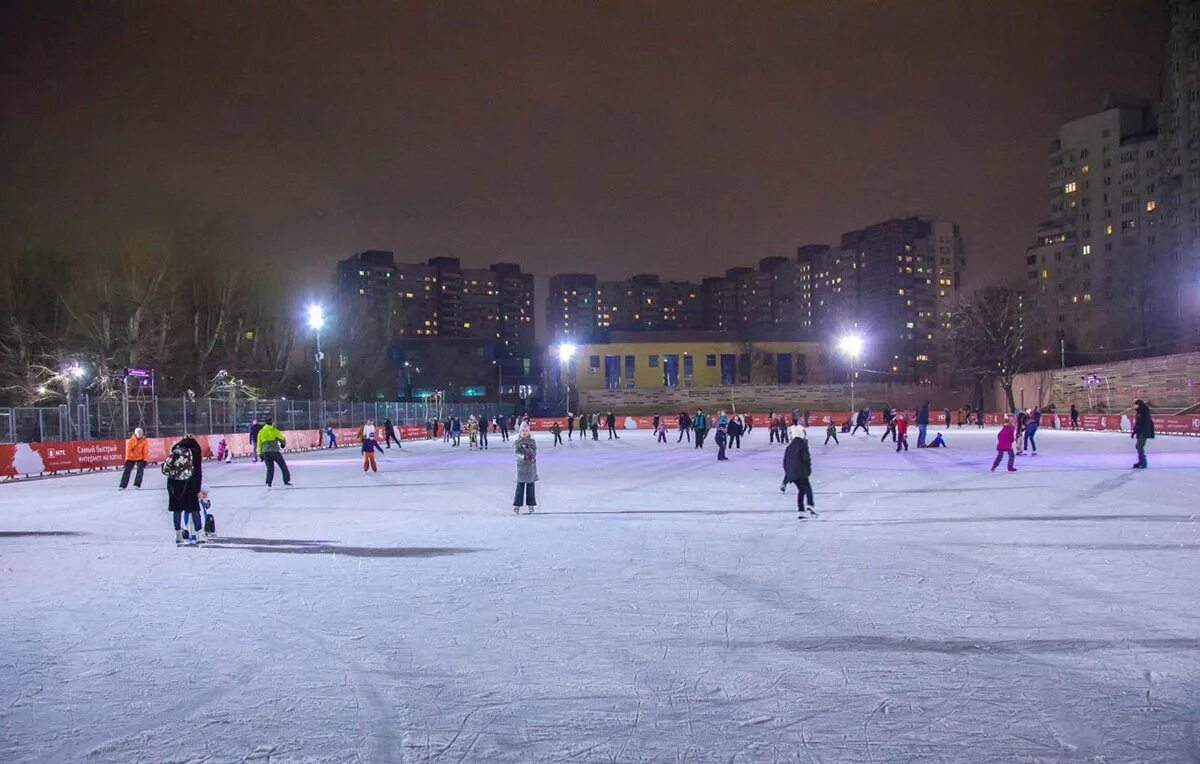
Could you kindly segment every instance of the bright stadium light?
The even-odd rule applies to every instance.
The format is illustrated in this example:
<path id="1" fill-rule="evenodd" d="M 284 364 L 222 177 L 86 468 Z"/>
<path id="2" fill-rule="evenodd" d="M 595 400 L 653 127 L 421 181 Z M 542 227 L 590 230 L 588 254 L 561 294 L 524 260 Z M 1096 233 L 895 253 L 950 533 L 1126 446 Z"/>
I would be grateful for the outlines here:
<path id="1" fill-rule="evenodd" d="M 848 357 L 851 361 L 855 360 L 862 354 L 865 344 L 864 339 L 859 335 L 846 335 L 839 340 L 838 344 L 838 348 L 840 352 Z"/>
<path id="2" fill-rule="evenodd" d="M 560 362 L 565 363 L 571 360 L 577 349 L 575 345 L 570 343 L 563 343 L 558 346 L 557 353 Z"/>
<path id="3" fill-rule="evenodd" d="M 312 305 L 308 307 L 307 314 L 308 326 L 312 329 L 318 331 L 324 327 L 325 319 L 323 308 L 319 305 Z"/>

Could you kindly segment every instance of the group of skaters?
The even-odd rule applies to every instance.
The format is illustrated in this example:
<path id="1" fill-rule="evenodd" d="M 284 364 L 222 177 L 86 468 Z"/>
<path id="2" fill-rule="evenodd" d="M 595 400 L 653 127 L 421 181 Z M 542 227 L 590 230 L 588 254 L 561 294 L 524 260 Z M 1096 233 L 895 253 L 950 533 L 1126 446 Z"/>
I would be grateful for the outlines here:
<path id="1" fill-rule="evenodd" d="M 494 416 L 490 418 L 485 415 L 477 415 L 471 414 L 464 420 L 458 416 L 451 415 L 441 419 L 432 419 L 425 422 L 426 439 L 432 440 L 440 437 L 443 442 L 453 447 L 460 447 L 464 433 L 467 438 L 469 450 L 489 450 L 489 434 L 499 436 L 502 442 L 510 442 L 510 433 L 519 431 L 521 425 L 528 422 L 528 416 L 506 415 Z"/>

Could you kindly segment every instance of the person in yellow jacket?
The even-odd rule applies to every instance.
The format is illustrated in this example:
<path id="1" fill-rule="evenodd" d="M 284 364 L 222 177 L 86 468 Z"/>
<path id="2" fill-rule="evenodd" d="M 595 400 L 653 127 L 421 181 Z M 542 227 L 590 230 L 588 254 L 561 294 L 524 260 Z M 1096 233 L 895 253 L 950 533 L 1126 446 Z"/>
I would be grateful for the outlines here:
<path id="1" fill-rule="evenodd" d="M 133 435 L 127 440 L 125 450 L 125 461 L 122 475 L 119 486 L 119 490 L 125 490 L 128 486 L 131 472 L 136 465 L 136 473 L 134 477 L 134 487 L 140 489 L 142 482 L 145 467 L 148 456 L 148 442 L 145 437 L 143 429 L 139 427 L 135 429 Z"/>
<path id="2" fill-rule="evenodd" d="M 282 434 L 273 424 L 273 419 L 267 418 L 258 433 L 257 440 L 257 449 L 260 457 L 266 466 L 266 486 L 271 487 L 274 477 L 274 469 L 278 464 L 285 485 L 291 485 L 290 472 L 282 456 L 282 448 L 286 446 L 286 441 Z"/>

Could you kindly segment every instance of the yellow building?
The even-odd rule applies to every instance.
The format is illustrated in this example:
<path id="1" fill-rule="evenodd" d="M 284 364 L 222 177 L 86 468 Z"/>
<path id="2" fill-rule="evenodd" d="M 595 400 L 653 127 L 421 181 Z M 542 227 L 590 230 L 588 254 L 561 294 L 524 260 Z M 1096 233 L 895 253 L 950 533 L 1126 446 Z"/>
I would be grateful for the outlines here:
<path id="1" fill-rule="evenodd" d="M 570 356 L 557 358 L 554 362 L 562 364 L 566 381 L 580 390 L 657 388 L 666 387 L 703 387 L 741 384 L 778 385 L 821 383 L 824 379 L 818 344 L 813 342 L 707 340 L 693 336 L 676 338 L 665 333 L 661 341 L 648 336 L 637 340 L 575 346 Z"/>

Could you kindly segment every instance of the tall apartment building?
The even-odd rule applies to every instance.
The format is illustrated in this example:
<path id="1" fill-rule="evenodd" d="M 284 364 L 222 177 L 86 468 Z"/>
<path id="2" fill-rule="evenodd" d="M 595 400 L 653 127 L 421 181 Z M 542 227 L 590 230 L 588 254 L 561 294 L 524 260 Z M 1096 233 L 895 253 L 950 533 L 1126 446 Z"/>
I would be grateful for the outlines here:
<path id="1" fill-rule="evenodd" d="M 952 315 L 965 265 L 965 250 L 958 224 L 920 216 L 890 220 L 843 234 L 839 248 L 810 245 L 799 248 L 797 256 L 810 273 L 810 307 L 813 335 L 831 347 L 839 336 L 852 332 L 865 336 L 863 367 L 895 378 L 927 383 L 946 381 L 954 367 L 950 336 Z"/>
<path id="2" fill-rule="evenodd" d="M 614 331 L 650 331 L 701 328 L 702 316 L 699 287 L 686 282 L 664 282 L 653 274 L 641 274 L 624 281 L 602 281 L 589 274 L 561 274 L 551 277 L 546 306 L 547 324 L 552 341 L 569 340 L 579 342 L 602 340 Z"/>
<path id="3" fill-rule="evenodd" d="M 1169 25 L 1159 118 L 1160 188 L 1155 197 L 1158 227 L 1156 234 L 1154 295 L 1150 305 L 1149 350 L 1157 354 L 1200 349 L 1200 3 L 1196 0 L 1168 0 Z"/>
<path id="4" fill-rule="evenodd" d="M 533 275 L 522 273 L 518 265 L 499 263 L 484 269 L 463 269 L 458 258 L 436 257 L 423 264 L 397 263 L 393 252 L 366 250 L 338 263 L 335 283 L 339 296 L 348 307 L 355 310 L 355 320 L 372 322 L 386 339 L 449 337 L 487 341 L 495 346 L 497 357 L 533 357 L 534 343 L 533 303 Z"/>
<path id="5" fill-rule="evenodd" d="M 1036 242 L 1026 253 L 1026 288 L 1036 328 L 1030 338 L 1036 351 L 1049 358 L 1079 361 L 1108 358 L 1149 344 L 1156 320 L 1154 312 L 1160 301 L 1154 258 L 1159 187 L 1158 141 L 1149 103 L 1119 103 L 1110 99 L 1103 110 L 1063 125 L 1050 145 L 1048 173 L 1048 217 L 1041 225 Z"/>

